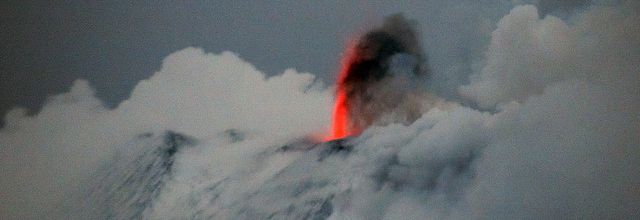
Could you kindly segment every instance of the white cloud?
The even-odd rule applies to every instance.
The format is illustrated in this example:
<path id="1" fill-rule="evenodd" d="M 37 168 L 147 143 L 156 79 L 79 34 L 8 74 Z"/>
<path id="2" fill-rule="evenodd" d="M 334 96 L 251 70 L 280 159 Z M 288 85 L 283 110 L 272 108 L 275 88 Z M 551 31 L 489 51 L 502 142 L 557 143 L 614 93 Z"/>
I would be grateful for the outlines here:
<path id="1" fill-rule="evenodd" d="M 629 2 L 620 7 L 593 6 L 589 11 L 574 16 L 571 25 L 553 15 L 540 18 L 536 8 L 530 5 L 516 7 L 498 23 L 498 27 L 492 34 L 492 39 L 487 54 L 486 64 L 479 73 L 471 76 L 471 84 L 460 88 L 461 93 L 485 108 L 489 108 L 512 101 L 522 102 L 532 95 L 539 95 L 545 87 L 564 80 L 577 79 L 606 84 L 613 87 L 638 87 L 637 63 L 640 59 L 640 51 L 636 50 L 640 44 L 640 33 L 637 22 L 640 16 L 633 9 L 639 9 L 638 3 Z"/>
<path id="2" fill-rule="evenodd" d="M 162 69 L 150 78 L 138 83 L 130 98 L 114 109 L 107 109 L 94 96 L 93 90 L 84 79 L 76 81 L 70 92 L 52 97 L 37 115 L 28 116 L 18 109 L 7 115 L 7 125 L 0 132 L 0 164 L 3 169 L 1 184 L 3 189 L 2 215 L 7 218 L 40 218 L 55 211 L 61 211 L 64 203 L 70 201 L 75 191 L 83 190 L 91 172 L 111 157 L 117 146 L 142 133 L 169 130 L 185 133 L 198 138 L 212 137 L 228 129 L 235 129 L 257 133 L 268 133 L 272 138 L 294 136 L 298 137 L 324 131 L 328 124 L 331 92 L 315 81 L 313 75 L 289 70 L 280 75 L 268 78 L 234 54 L 227 52 L 220 54 L 206 54 L 201 49 L 187 48 L 169 56 L 164 60 Z"/>

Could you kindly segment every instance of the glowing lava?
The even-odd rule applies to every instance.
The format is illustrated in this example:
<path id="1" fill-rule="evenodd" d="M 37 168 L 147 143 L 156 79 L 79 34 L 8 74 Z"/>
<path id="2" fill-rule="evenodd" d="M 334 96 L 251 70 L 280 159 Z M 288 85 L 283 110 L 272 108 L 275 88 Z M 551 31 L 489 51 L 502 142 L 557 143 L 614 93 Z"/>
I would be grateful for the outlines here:
<path id="1" fill-rule="evenodd" d="M 330 136 L 325 139 L 331 140 L 343 138 L 347 136 L 351 135 L 349 127 L 349 114 L 346 106 L 345 97 L 344 91 L 338 90 L 337 93 L 336 101 L 334 106 L 332 122 L 332 128 Z"/>
<path id="2" fill-rule="evenodd" d="M 350 113 L 348 107 L 346 89 L 344 81 L 349 73 L 351 66 L 357 59 L 357 55 L 355 51 L 356 41 L 350 40 L 341 61 L 341 67 L 337 82 L 336 93 L 336 97 L 334 105 L 330 134 L 324 139 L 327 141 L 344 138 L 355 134 L 355 132 L 351 125 Z"/>
<path id="3" fill-rule="evenodd" d="M 418 88 L 411 80 L 417 79 L 427 74 L 423 66 L 424 56 L 412 22 L 404 18 L 400 13 L 386 18 L 382 26 L 369 31 L 357 37 L 350 38 L 341 60 L 341 67 L 337 79 L 331 129 L 324 139 L 326 141 L 343 138 L 361 133 L 365 129 L 375 123 L 386 123 L 379 120 L 384 114 L 394 113 L 395 119 L 384 119 L 405 123 L 416 120 L 419 114 L 415 108 L 418 104 L 413 103 L 407 98 L 413 88 Z"/>

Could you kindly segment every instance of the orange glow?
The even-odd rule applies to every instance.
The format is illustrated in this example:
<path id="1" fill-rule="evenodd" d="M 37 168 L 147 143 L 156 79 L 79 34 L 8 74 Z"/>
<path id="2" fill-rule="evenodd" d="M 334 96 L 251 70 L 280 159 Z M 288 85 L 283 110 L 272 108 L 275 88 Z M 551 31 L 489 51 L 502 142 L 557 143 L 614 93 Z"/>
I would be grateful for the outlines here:
<path id="1" fill-rule="evenodd" d="M 341 61 L 341 67 L 337 82 L 336 95 L 333 112 L 331 129 L 328 137 L 326 137 L 324 141 L 328 141 L 342 138 L 353 135 L 355 133 L 351 127 L 351 120 L 349 114 L 346 91 L 346 89 L 343 82 L 349 72 L 350 65 L 357 60 L 355 49 L 355 41 L 350 40 Z"/>
<path id="2" fill-rule="evenodd" d="M 338 90 L 337 93 L 336 101 L 334 105 L 333 115 L 332 122 L 332 128 L 331 133 L 327 140 L 331 140 L 343 138 L 350 135 L 349 122 L 349 115 L 345 101 L 346 97 L 344 91 Z"/>

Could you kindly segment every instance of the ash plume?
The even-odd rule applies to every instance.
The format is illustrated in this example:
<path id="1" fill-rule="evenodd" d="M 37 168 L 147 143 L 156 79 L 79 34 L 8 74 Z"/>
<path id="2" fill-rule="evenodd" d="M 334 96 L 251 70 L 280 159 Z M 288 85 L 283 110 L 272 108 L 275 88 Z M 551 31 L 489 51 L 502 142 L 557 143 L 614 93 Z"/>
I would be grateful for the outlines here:
<path id="1" fill-rule="evenodd" d="M 414 22 L 407 19 L 400 13 L 386 18 L 382 26 L 368 32 L 360 37 L 347 56 L 338 83 L 338 93 L 343 92 L 346 97 L 343 104 L 348 110 L 349 122 L 349 129 L 356 133 L 361 131 L 370 125 L 378 122 L 381 117 L 392 112 L 401 112 L 394 120 L 409 122 L 414 121 L 419 115 L 417 106 L 411 102 L 411 96 L 417 92 L 418 85 L 424 79 L 428 72 L 425 62 L 425 57 L 420 44 Z"/>

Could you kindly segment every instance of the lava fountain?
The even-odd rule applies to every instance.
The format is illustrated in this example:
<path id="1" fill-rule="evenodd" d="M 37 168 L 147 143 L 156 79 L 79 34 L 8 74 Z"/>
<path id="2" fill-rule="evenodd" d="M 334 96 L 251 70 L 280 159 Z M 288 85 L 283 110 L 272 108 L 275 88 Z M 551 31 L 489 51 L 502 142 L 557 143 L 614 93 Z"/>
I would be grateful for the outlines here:
<path id="1" fill-rule="evenodd" d="M 408 96 L 418 88 L 417 83 L 422 81 L 427 72 L 424 66 L 424 58 L 413 23 L 407 20 L 401 15 L 394 15 L 387 18 L 382 26 L 366 33 L 356 40 L 348 43 L 341 61 L 341 66 L 336 85 L 336 95 L 333 111 L 331 130 L 325 140 L 339 139 L 358 134 L 371 125 L 377 123 L 382 116 L 397 112 L 399 106 L 412 106 L 406 104 Z M 418 117 L 410 108 L 402 111 L 403 121 L 411 121 Z"/>

